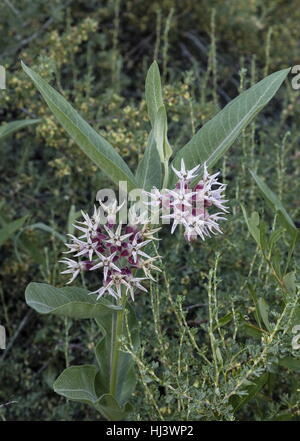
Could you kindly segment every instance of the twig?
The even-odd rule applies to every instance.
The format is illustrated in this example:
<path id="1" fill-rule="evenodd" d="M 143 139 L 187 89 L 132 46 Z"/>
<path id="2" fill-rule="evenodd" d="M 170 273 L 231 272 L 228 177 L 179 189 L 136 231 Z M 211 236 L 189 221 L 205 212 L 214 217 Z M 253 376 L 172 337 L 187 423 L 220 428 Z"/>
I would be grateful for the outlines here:
<path id="1" fill-rule="evenodd" d="M 179 44 L 182 51 L 183 55 L 190 59 L 192 63 L 195 63 L 196 60 L 190 52 L 184 43 L 181 43 Z M 227 93 L 219 86 L 218 85 L 217 89 L 219 93 L 224 99 L 226 102 L 226 103 L 231 101 L 231 99 Z M 199 66 L 196 68 L 201 72 L 205 72 L 204 69 Z"/>
<path id="2" fill-rule="evenodd" d="M 18 46 L 11 49 L 11 50 L 4 52 L 0 58 L 1 59 L 3 59 L 5 56 L 10 55 L 17 52 L 29 43 L 38 37 L 42 31 L 43 31 L 49 27 L 53 21 L 53 17 L 50 17 L 41 27 L 41 28 L 30 36 L 22 40 Z"/>
<path id="3" fill-rule="evenodd" d="M 11 0 L 4 0 L 4 1 L 9 8 L 14 12 L 16 16 L 20 17 L 20 13 L 14 6 L 10 1 Z"/>
<path id="4" fill-rule="evenodd" d="M 16 401 L 9 401 L 9 402 L 2 404 L 0 404 L 0 408 L 6 407 L 12 404 L 14 404 L 18 402 Z"/>
<path id="5" fill-rule="evenodd" d="M 14 47 L 9 50 L 5 52 L 0 56 L 0 60 L 4 58 L 5 56 L 10 55 L 17 52 L 29 43 L 33 41 L 35 39 L 44 31 L 51 25 L 54 20 L 54 16 L 48 18 L 40 28 L 40 29 L 35 32 L 30 36 L 22 40 L 18 46 Z M 73 0 L 69 0 L 69 1 L 62 5 L 60 5 L 54 13 L 59 10 L 64 9 L 65 9 L 71 4 Z"/>

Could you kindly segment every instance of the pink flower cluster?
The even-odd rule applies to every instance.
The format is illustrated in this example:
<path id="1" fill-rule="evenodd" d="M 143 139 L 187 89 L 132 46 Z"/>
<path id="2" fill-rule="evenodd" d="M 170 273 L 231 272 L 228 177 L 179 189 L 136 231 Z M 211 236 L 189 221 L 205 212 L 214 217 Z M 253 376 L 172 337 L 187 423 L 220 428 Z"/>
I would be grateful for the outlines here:
<path id="1" fill-rule="evenodd" d="M 60 262 L 67 265 L 67 269 L 61 274 L 71 274 L 70 284 L 82 271 L 102 270 L 103 275 L 102 286 L 89 294 L 98 294 L 97 300 L 106 293 L 118 299 L 121 295 L 123 286 L 126 293 L 130 293 L 132 300 L 136 289 L 148 292 L 141 282 L 146 279 L 155 280 L 150 271 L 161 271 L 153 262 L 161 256 L 151 257 L 142 249 L 155 239 L 154 234 L 161 228 L 151 229 L 150 224 L 136 217 L 135 221 L 130 224 L 116 224 L 116 216 L 121 207 L 115 202 L 109 205 L 99 203 L 107 215 L 107 223 L 103 226 L 100 221 L 100 209 L 95 208 L 92 217 L 82 211 L 84 222 L 78 222 L 73 226 L 82 233 L 79 237 L 69 234 L 72 242 L 65 245 L 70 249 L 65 253 L 70 253 L 81 260 L 75 260 L 68 258 L 63 258 Z M 140 268 L 143 272 L 145 277 L 135 277 L 135 273 Z"/>
<path id="2" fill-rule="evenodd" d="M 67 257 L 61 260 L 68 267 L 61 274 L 71 274 L 70 284 L 82 271 L 102 270 L 102 286 L 90 294 L 98 294 L 97 300 L 106 293 L 118 299 L 122 294 L 122 289 L 134 299 L 134 294 L 136 289 L 147 291 L 141 282 L 148 279 L 155 281 L 150 271 L 161 271 L 154 263 L 160 256 L 152 257 L 145 253 L 144 249 L 151 241 L 156 240 L 155 235 L 161 228 L 153 229 L 145 211 L 138 216 L 133 206 L 130 212 L 130 222 L 126 224 L 116 222 L 117 214 L 124 204 L 118 206 L 116 201 L 107 205 L 100 202 L 100 208 L 95 208 L 92 217 L 82 211 L 83 222 L 78 222 L 73 226 L 82 233 L 78 238 L 70 234 L 71 242 L 66 244 L 69 249 L 66 253 L 72 253 L 76 260 Z M 170 190 L 166 189 L 160 190 L 154 187 L 151 192 L 143 192 L 145 196 L 150 197 L 151 201 L 144 203 L 151 207 L 151 218 L 154 211 L 164 223 L 172 223 L 171 232 L 172 234 L 178 225 L 183 225 L 185 238 L 189 241 L 195 240 L 199 235 L 203 241 L 212 234 L 222 233 L 218 222 L 225 219 L 222 212 L 228 212 L 223 195 L 226 186 L 218 182 L 218 173 L 210 175 L 204 163 L 202 178 L 198 180 L 199 166 L 187 171 L 183 159 L 180 170 L 172 169 L 178 178 L 174 189 Z M 101 208 L 106 212 L 106 224 L 103 224 Z M 136 270 L 142 270 L 144 277 L 135 277 Z M 222 211 L 211 212 L 212 207 Z M 192 185 L 196 178 L 197 183 Z"/>
<path id="3" fill-rule="evenodd" d="M 172 224 L 171 233 L 173 233 L 178 225 L 184 226 L 184 236 L 189 241 L 196 240 L 199 235 L 203 241 L 212 234 L 222 233 L 218 223 L 221 220 L 227 220 L 223 216 L 223 212 L 228 212 L 227 207 L 223 205 L 228 201 L 224 199 L 225 184 L 221 184 L 217 179 L 218 173 L 210 175 L 207 170 L 206 163 L 203 167 L 203 176 L 193 187 L 191 184 L 198 176 L 200 165 L 190 170 L 186 170 L 183 158 L 181 164 L 181 169 L 177 170 L 172 166 L 174 172 L 178 178 L 175 188 L 171 190 L 167 189 L 160 191 L 154 187 L 151 192 L 144 193 L 151 198 L 151 202 L 144 203 L 152 206 L 154 210 L 159 210 L 161 219 L 169 220 Z M 212 213 L 211 209 L 213 206 L 222 211 Z"/>

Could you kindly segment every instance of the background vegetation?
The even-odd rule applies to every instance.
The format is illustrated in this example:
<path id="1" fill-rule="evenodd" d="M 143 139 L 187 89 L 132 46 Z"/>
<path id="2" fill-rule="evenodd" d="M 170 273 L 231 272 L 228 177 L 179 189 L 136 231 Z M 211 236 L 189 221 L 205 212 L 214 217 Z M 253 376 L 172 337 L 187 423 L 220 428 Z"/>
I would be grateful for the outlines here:
<path id="1" fill-rule="evenodd" d="M 300 10 L 297 1 L 263 0 L 210 1 L 206 0 L 156 1 L 129 0 L 83 1 L 10 0 L 4 2 L 0 19 L 0 63 L 7 68 L 7 89 L 1 91 L 0 119 L 3 123 L 26 118 L 42 118 L 42 123 L 26 128 L 1 141 L 0 182 L 0 220 L 2 227 L 26 215 L 24 223 L 9 240 L 0 245 L 0 323 L 7 328 L 8 348 L 0 356 L 0 403 L 15 402 L 0 408 L 0 417 L 4 420 L 93 420 L 101 417 L 86 406 L 66 401 L 52 392 L 51 383 L 66 365 L 87 362 L 91 357 L 97 331 L 90 322 L 77 323 L 51 316 L 41 317 L 29 310 L 24 301 L 24 291 L 27 283 L 33 280 L 62 286 L 65 282 L 57 263 L 64 248 L 61 235 L 67 232 L 76 211 L 92 209 L 96 192 L 107 184 L 106 179 L 68 138 L 19 66 L 21 59 L 52 83 L 97 130 L 107 138 L 134 168 L 144 149 L 149 125 L 144 102 L 144 81 L 147 70 L 154 57 L 159 62 L 164 82 L 164 92 L 169 119 L 169 137 L 175 150 L 181 147 L 191 134 L 241 91 L 272 71 L 299 64 Z M 245 205 L 247 212 L 258 211 L 271 227 L 273 216 L 266 210 L 248 169 L 254 169 L 278 195 L 299 228 L 299 180 L 300 174 L 298 94 L 288 80 L 260 117 L 255 120 L 219 165 L 223 182 L 227 183 L 231 211 L 222 236 L 190 246 L 182 241 L 166 236 L 160 252 L 168 263 L 159 289 L 153 287 L 151 296 L 139 295 L 136 302 L 142 333 L 143 353 L 139 354 L 139 383 L 135 396 L 136 410 L 131 419 L 234 419 L 245 420 L 299 419 L 299 371 L 270 365 L 266 382 L 258 395 L 233 415 L 228 405 L 223 405 L 214 392 L 199 385 L 201 362 L 195 355 L 193 345 L 184 346 L 194 335 L 203 351 L 208 344 L 209 308 L 213 303 L 219 317 L 233 314 L 220 335 L 229 371 L 235 370 L 238 379 L 244 376 L 243 366 L 250 354 L 242 354 L 241 359 L 234 361 L 232 356 L 246 345 L 252 355 L 261 349 L 261 340 L 246 332 L 244 320 L 253 322 L 253 291 L 266 299 L 272 306 L 271 317 L 276 316 L 281 294 L 247 229 L 240 205 Z M 274 344 L 274 358 L 290 351 L 291 334 Z M 183 384 L 196 386 L 194 392 L 186 388 L 193 399 L 186 401 Z M 189 347 L 183 357 L 180 353 L 181 347 Z M 176 318 L 175 310 L 181 310 L 183 315 Z"/>

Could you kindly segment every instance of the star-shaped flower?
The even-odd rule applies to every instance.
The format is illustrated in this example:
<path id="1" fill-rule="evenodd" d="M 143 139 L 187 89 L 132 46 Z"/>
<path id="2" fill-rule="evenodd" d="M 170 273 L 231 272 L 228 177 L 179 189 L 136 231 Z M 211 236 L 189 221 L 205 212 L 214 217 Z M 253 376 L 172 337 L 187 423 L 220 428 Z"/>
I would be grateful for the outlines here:
<path id="1" fill-rule="evenodd" d="M 153 206 L 157 207 L 160 206 L 162 198 L 162 195 L 159 189 L 158 189 L 154 186 L 151 191 L 152 192 L 148 192 L 143 190 L 142 194 L 148 196 L 152 199 L 151 200 L 150 202 L 146 201 L 143 201 L 144 204 Z"/>
<path id="2" fill-rule="evenodd" d="M 195 194 L 196 196 L 196 192 L 192 191 L 189 191 L 186 189 L 181 185 L 179 189 L 171 190 L 169 190 L 169 194 L 173 197 L 173 199 L 171 203 L 172 206 L 178 206 L 176 205 L 183 206 L 181 205 L 191 207 L 192 205 L 192 199 Z"/>
<path id="3" fill-rule="evenodd" d="M 95 252 L 96 252 L 98 244 L 97 242 L 93 242 L 92 238 L 89 235 L 87 238 L 87 242 L 82 242 L 83 246 L 81 250 L 76 254 L 73 256 L 76 257 L 88 255 L 90 262 L 92 259 L 94 251 Z"/>
<path id="4" fill-rule="evenodd" d="M 97 300 L 103 296 L 106 292 L 109 294 L 113 297 L 117 299 L 120 297 L 117 293 L 113 290 L 114 282 L 112 279 L 109 283 L 101 287 L 95 291 L 89 293 L 89 295 L 95 294 L 99 294 L 98 295 L 96 299 Z"/>
<path id="5" fill-rule="evenodd" d="M 174 212 L 171 214 L 161 216 L 162 219 L 172 219 L 173 221 L 171 230 L 171 234 L 173 234 L 177 226 L 182 224 L 186 226 L 187 224 L 186 217 L 187 215 L 185 211 L 179 210 L 178 210 L 175 208 Z"/>
<path id="6" fill-rule="evenodd" d="M 71 279 L 66 283 L 69 284 L 73 282 L 80 272 L 80 271 L 84 269 L 85 265 L 83 262 L 74 261 L 74 260 L 67 258 L 63 258 L 63 259 L 58 262 L 68 265 L 66 266 L 68 266 L 67 270 L 62 271 L 61 274 L 72 274 L 72 275 Z"/>
<path id="7" fill-rule="evenodd" d="M 124 234 L 124 235 L 121 234 L 122 224 L 119 224 L 116 230 L 114 231 L 113 231 L 109 228 L 107 228 L 104 224 L 104 227 L 109 236 L 109 238 L 107 241 L 107 243 L 109 243 L 113 245 L 118 247 L 122 246 L 123 242 L 130 237 L 133 233 Z"/>
<path id="8" fill-rule="evenodd" d="M 146 260 L 141 260 L 138 265 L 139 268 L 143 270 L 146 277 L 146 278 L 150 279 L 155 282 L 156 281 L 153 276 L 152 277 L 151 271 L 157 271 L 161 272 L 161 269 L 152 263 L 155 262 L 160 256 L 155 256 L 157 257 L 153 257 Z"/>
<path id="9" fill-rule="evenodd" d="M 109 204 L 105 204 L 100 201 L 99 202 L 99 203 L 102 208 L 107 214 L 107 221 L 108 225 L 114 225 L 116 222 L 116 216 L 117 214 L 125 204 L 125 199 L 118 207 L 117 202 L 117 200 L 113 200 L 115 201 Z"/>
<path id="10" fill-rule="evenodd" d="M 137 234 L 132 241 L 128 243 L 128 247 L 127 247 L 129 252 L 132 256 L 135 263 L 137 262 L 138 256 L 142 256 L 146 258 L 150 258 L 151 257 L 141 250 L 141 249 L 149 243 L 152 241 L 150 239 L 139 243 L 137 241 Z"/>
<path id="11" fill-rule="evenodd" d="M 181 159 L 181 169 L 179 170 L 175 169 L 173 165 L 171 165 L 173 171 L 179 179 L 185 181 L 189 181 L 197 177 L 197 172 L 199 169 L 200 165 L 198 165 L 192 169 L 190 170 L 186 170 L 185 164 L 183 159 Z"/>
<path id="12" fill-rule="evenodd" d="M 145 288 L 140 282 L 147 279 L 145 278 L 135 278 L 131 276 L 127 276 L 127 280 L 128 286 L 126 291 L 128 294 L 128 290 L 129 292 L 133 301 L 134 301 L 134 291 L 136 288 L 142 290 L 140 291 L 148 292 L 146 288 Z"/>
<path id="13" fill-rule="evenodd" d="M 63 254 L 75 253 L 79 252 L 86 248 L 86 242 L 82 241 L 71 234 L 68 234 L 68 236 L 70 236 L 72 241 L 69 245 L 69 243 L 65 243 L 65 247 L 66 246 L 70 249 L 67 251 L 62 253 L 65 253 Z"/>
<path id="14" fill-rule="evenodd" d="M 118 272 L 122 272 L 121 271 L 113 262 L 113 260 L 116 254 L 116 252 L 113 253 L 109 256 L 108 257 L 101 254 L 100 252 L 96 251 L 97 256 L 100 260 L 98 263 L 90 268 L 91 271 L 99 268 L 103 268 L 104 280 L 105 282 L 107 279 L 108 271 L 110 270 L 114 270 Z"/>

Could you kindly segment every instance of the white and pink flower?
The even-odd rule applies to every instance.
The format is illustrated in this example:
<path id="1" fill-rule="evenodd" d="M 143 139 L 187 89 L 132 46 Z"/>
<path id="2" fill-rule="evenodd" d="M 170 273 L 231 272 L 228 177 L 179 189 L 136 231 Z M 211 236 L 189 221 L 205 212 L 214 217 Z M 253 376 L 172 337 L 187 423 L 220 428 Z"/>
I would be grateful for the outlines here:
<path id="1" fill-rule="evenodd" d="M 82 234 L 78 238 L 71 234 L 71 243 L 65 244 L 68 248 L 67 254 L 73 253 L 75 257 L 80 258 L 79 262 L 65 257 L 61 262 L 67 265 L 67 269 L 61 274 L 71 274 L 70 284 L 81 271 L 89 271 L 102 270 L 102 286 L 90 294 L 97 294 L 97 300 L 105 294 L 109 294 L 117 299 L 122 296 L 122 289 L 134 299 L 135 290 L 148 291 L 141 283 L 145 280 L 155 280 L 151 272 L 161 270 L 154 264 L 160 256 L 153 257 L 145 252 L 145 248 L 152 242 L 157 239 L 156 234 L 161 228 L 154 228 L 148 216 L 147 211 L 137 212 L 134 206 L 129 210 L 129 224 L 117 223 L 117 215 L 124 203 L 118 206 L 115 200 L 111 205 L 100 202 L 100 207 L 107 213 L 106 224 L 102 226 L 100 209 L 95 208 L 92 217 L 82 211 L 83 221 L 75 223 L 74 227 Z M 199 176 L 200 166 L 187 170 L 182 159 L 180 171 L 172 168 L 178 179 L 173 189 L 166 189 L 160 190 L 154 186 L 151 192 L 144 191 L 144 196 L 150 197 L 150 202 L 144 201 L 145 205 L 150 206 L 164 223 L 170 222 L 172 235 L 178 226 L 182 226 L 184 230 L 183 234 L 187 241 L 192 241 L 200 237 L 203 241 L 212 234 L 222 233 L 219 222 L 226 219 L 222 214 L 228 211 L 224 197 L 224 193 L 226 186 L 218 181 L 218 173 L 210 175 L 204 163 L 202 177 L 195 184 L 195 179 Z M 139 269 L 144 277 L 137 277 Z M 219 211 L 213 212 L 214 206 Z"/>
<path id="2" fill-rule="evenodd" d="M 187 241 L 195 240 L 198 236 L 203 240 L 213 234 L 222 233 L 218 222 L 226 219 L 221 212 L 213 213 L 211 210 L 215 207 L 223 212 L 229 212 L 225 204 L 224 193 L 226 186 L 218 181 L 219 172 L 211 175 L 208 172 L 206 164 L 203 165 L 203 173 L 202 178 L 196 184 L 192 184 L 199 174 L 200 168 L 200 164 L 188 171 L 182 158 L 180 171 L 171 166 L 175 174 L 179 178 L 174 189 L 164 189 L 160 192 L 157 188 L 153 188 L 152 192 L 145 192 L 146 196 L 150 196 L 151 200 L 148 204 L 156 210 L 160 209 L 160 217 L 165 224 L 168 220 L 172 223 L 171 230 L 172 235 L 179 224 L 184 227 L 184 235 Z"/>
<path id="3" fill-rule="evenodd" d="M 71 278 L 68 283 L 72 283 L 81 271 L 95 271 L 100 270 L 102 274 L 102 284 L 98 289 L 89 294 L 97 294 L 97 300 L 107 293 L 118 300 L 122 294 L 122 289 L 134 299 L 134 294 L 136 290 L 148 292 L 141 282 L 145 280 L 155 280 L 150 271 L 160 271 L 158 267 L 153 264 L 160 256 L 152 257 L 145 252 L 144 248 L 156 238 L 155 234 L 160 228 L 151 229 L 149 222 L 144 216 L 134 216 L 135 224 L 116 223 L 116 216 L 121 207 L 114 202 L 111 206 L 100 204 L 105 210 L 108 216 L 106 225 L 101 225 L 99 212 L 95 207 L 93 216 L 89 217 L 86 213 L 82 212 L 84 222 L 78 222 L 73 226 L 83 234 L 78 238 L 71 234 L 71 243 L 67 243 L 68 253 L 74 253 L 74 257 L 79 257 L 81 261 L 65 258 L 59 262 L 67 264 L 67 269 L 61 274 L 70 274 Z M 136 277 L 136 274 L 140 269 L 144 277 Z"/>

